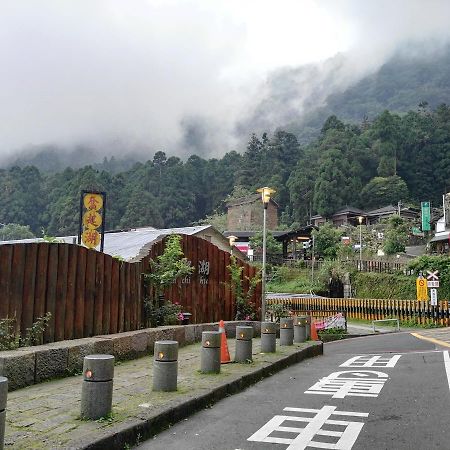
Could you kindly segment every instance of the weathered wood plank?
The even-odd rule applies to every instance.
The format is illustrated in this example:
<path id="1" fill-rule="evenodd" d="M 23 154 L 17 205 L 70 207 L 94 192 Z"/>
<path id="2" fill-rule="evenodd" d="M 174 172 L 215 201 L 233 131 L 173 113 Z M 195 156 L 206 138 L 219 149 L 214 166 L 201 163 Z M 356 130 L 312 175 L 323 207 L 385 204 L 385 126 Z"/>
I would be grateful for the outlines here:
<path id="1" fill-rule="evenodd" d="M 76 296 L 77 274 L 79 248 L 75 245 L 69 245 L 67 284 L 66 303 L 64 334 L 64 339 L 73 339 L 74 337 L 75 307 L 76 307 L 75 300 Z"/>
<path id="2" fill-rule="evenodd" d="M 106 334 L 110 333 L 110 329 L 112 293 L 112 262 L 113 258 L 108 255 L 105 255 L 104 264 L 104 282 L 103 305 L 103 333 Z"/>
<path id="3" fill-rule="evenodd" d="M 87 251 L 86 277 L 85 290 L 84 313 L 84 337 L 91 337 L 94 333 L 94 311 L 96 280 L 96 256 L 97 252 L 91 249 Z"/>
<path id="4" fill-rule="evenodd" d="M 80 338 L 84 337 L 84 316 L 85 294 L 86 272 L 87 249 L 83 247 L 79 247 L 79 251 L 77 263 L 77 276 L 76 281 L 75 304 L 75 313 L 74 334 L 75 338 Z"/>
<path id="5" fill-rule="evenodd" d="M 5 244 L 0 246 L 0 313 L 0 319 L 7 318 L 9 313 L 10 289 L 12 263 L 13 245 L 9 244 Z"/>
<path id="6" fill-rule="evenodd" d="M 59 244 L 51 243 L 49 249 L 47 280 L 47 286 L 45 308 L 45 314 L 50 313 L 51 317 L 44 331 L 44 343 L 54 342 L 55 338 L 55 326 L 56 304 L 56 293 L 58 269 L 58 259 Z"/>
<path id="7" fill-rule="evenodd" d="M 13 248 L 12 265 L 10 291 L 10 297 L 8 314 L 10 318 L 16 318 L 15 326 L 16 332 L 20 332 L 22 317 L 23 295 L 23 289 L 25 265 L 26 249 L 25 244 L 15 244 Z"/>
<path id="8" fill-rule="evenodd" d="M 64 340 L 65 332 L 64 330 L 65 326 L 65 319 L 67 295 L 67 290 L 69 263 L 69 244 L 59 244 L 58 253 L 58 259 L 57 282 L 56 293 L 55 316 L 55 329 L 54 340 L 59 341 Z"/>
<path id="9" fill-rule="evenodd" d="M 93 335 L 99 335 L 103 333 L 103 319 L 104 297 L 104 280 L 105 254 L 97 251 L 96 256 L 96 262 L 95 285 L 94 310 L 93 318 L 94 316 L 93 331 Z"/>
<path id="10" fill-rule="evenodd" d="M 33 319 L 35 298 L 36 276 L 37 265 L 38 247 L 38 243 L 31 243 L 26 246 L 26 255 L 24 281 L 23 302 L 22 320 L 21 327 L 22 333 L 33 325 Z"/>

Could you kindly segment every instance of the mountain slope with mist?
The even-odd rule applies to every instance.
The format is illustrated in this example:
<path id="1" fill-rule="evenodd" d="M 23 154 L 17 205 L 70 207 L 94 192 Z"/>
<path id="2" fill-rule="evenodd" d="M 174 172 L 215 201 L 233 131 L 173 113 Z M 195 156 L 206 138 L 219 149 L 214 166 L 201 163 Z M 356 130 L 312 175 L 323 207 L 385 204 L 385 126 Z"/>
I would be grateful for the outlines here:
<path id="1" fill-rule="evenodd" d="M 296 135 L 301 143 L 306 143 L 317 136 L 327 117 L 334 115 L 347 122 L 360 123 L 365 120 L 372 120 L 384 110 L 401 113 L 417 109 L 419 104 L 426 103 L 433 109 L 443 103 L 450 104 L 450 46 L 431 51 L 429 47 L 418 47 L 414 53 L 399 52 L 376 70 L 359 79 L 357 74 L 351 74 L 352 65 L 341 56 L 328 61 L 320 72 L 316 66 L 287 70 L 279 73 L 268 82 L 266 98 L 256 106 L 254 116 L 247 120 L 248 128 L 253 123 L 256 128 L 264 128 L 269 120 L 273 120 L 275 111 L 281 110 L 283 104 L 287 105 L 280 115 L 277 126 Z M 309 92 L 302 92 L 302 82 L 305 88 Z"/>

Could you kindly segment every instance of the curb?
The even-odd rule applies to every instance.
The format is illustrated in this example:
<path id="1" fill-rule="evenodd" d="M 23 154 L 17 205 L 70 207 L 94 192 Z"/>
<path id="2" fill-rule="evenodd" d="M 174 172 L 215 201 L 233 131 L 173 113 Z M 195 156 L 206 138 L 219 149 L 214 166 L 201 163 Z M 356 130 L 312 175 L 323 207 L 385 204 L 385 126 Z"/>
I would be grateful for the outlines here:
<path id="1" fill-rule="evenodd" d="M 178 405 L 169 407 L 153 417 L 143 418 L 134 418 L 126 423 L 115 425 L 108 435 L 100 437 L 94 441 L 86 442 L 81 441 L 76 449 L 101 450 L 107 448 L 112 449 L 122 449 L 127 445 L 135 445 L 138 441 L 142 441 L 150 438 L 170 425 L 182 420 L 200 410 L 208 407 L 226 397 L 240 392 L 263 379 L 275 374 L 285 368 L 309 358 L 323 354 L 323 343 L 319 341 L 313 343 L 309 346 L 258 369 L 234 379 L 212 389 L 208 392 L 195 398 L 190 398 Z"/>

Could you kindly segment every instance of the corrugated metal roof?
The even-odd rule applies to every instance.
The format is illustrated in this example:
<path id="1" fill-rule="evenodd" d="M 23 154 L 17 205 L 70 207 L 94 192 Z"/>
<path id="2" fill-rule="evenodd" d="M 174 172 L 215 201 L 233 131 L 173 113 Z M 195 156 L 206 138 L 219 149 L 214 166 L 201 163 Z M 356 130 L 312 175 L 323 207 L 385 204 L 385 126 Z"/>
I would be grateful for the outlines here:
<path id="1" fill-rule="evenodd" d="M 177 234 L 194 235 L 211 227 L 211 225 L 204 225 L 200 226 L 162 229 L 148 228 L 141 228 L 125 231 L 109 233 L 105 233 L 104 252 L 112 256 L 118 256 L 128 261 L 136 258 L 144 247 L 149 247 L 151 243 L 169 234 Z M 29 239 L 9 241 L 1 241 L 0 244 L 26 243 L 39 242 L 44 242 L 43 238 L 36 238 L 34 239 Z M 76 236 L 57 237 L 58 240 L 68 243 L 76 242 Z"/>

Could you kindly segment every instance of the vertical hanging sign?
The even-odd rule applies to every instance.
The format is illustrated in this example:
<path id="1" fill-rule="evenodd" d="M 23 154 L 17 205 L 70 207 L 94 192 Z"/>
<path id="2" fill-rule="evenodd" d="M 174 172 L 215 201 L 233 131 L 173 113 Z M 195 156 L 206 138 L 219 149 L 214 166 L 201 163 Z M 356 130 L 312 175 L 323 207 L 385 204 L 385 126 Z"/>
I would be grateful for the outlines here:
<path id="1" fill-rule="evenodd" d="M 78 244 L 88 248 L 103 251 L 104 243 L 105 217 L 106 192 L 86 191 L 81 191 L 80 204 L 80 215 L 78 239 Z"/>
<path id="2" fill-rule="evenodd" d="M 421 202 L 421 211 L 422 227 L 422 231 L 429 231 L 431 230 L 430 225 L 430 202 Z"/>

